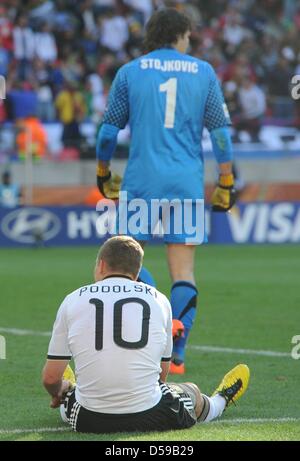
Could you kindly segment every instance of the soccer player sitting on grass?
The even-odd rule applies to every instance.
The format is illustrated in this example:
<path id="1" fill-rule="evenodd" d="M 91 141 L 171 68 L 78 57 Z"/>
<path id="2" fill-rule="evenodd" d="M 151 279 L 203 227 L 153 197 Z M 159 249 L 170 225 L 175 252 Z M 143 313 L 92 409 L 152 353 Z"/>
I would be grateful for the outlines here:
<path id="1" fill-rule="evenodd" d="M 60 306 L 54 326 L 48 352 L 48 358 L 43 371 L 43 384 L 52 398 L 51 408 L 60 408 L 63 420 L 71 425 L 72 429 L 78 432 L 105 433 L 127 431 L 158 431 L 187 428 L 199 422 L 207 422 L 221 416 L 226 407 L 240 398 L 248 388 L 249 370 L 246 365 L 238 365 L 227 373 L 211 397 L 201 393 L 196 384 L 190 383 L 177 384 L 167 383 L 172 347 L 172 316 L 170 303 L 167 298 L 153 287 L 136 281 L 142 264 L 143 250 L 139 243 L 127 236 L 118 236 L 107 240 L 98 253 L 94 273 L 95 283 L 78 289 L 68 295 Z M 68 364 L 74 358 L 76 378 Z"/>
<path id="2" fill-rule="evenodd" d="M 152 237 L 155 217 L 151 206 L 154 200 L 184 204 L 188 199 L 191 203 L 192 222 L 200 222 L 204 228 L 204 219 L 196 205 L 204 196 L 204 161 L 201 144 L 203 128 L 209 129 L 215 155 L 219 166 L 219 183 L 212 197 L 213 210 L 227 212 L 235 203 L 234 181 L 232 170 L 232 145 L 228 128 L 230 119 L 216 74 L 210 64 L 186 54 L 192 26 L 188 18 L 174 9 L 164 9 L 155 12 L 146 27 L 145 47 L 148 53 L 121 67 L 118 72 L 111 87 L 108 104 L 97 140 L 97 185 L 106 198 L 118 199 L 120 188 L 127 193 L 128 208 L 134 199 L 142 199 L 148 206 L 147 223 L 140 226 L 143 231 L 133 232 L 128 228 L 118 232 L 134 237 L 143 247 Z M 185 371 L 185 349 L 189 334 L 195 319 L 198 293 L 194 273 L 194 259 L 196 246 L 203 242 L 202 236 L 193 235 L 186 230 L 186 214 L 182 231 L 176 231 L 182 224 L 182 218 L 171 208 L 167 217 L 162 208 L 162 218 L 170 276 L 172 280 L 171 303 L 174 319 L 180 320 L 184 326 L 184 335 L 177 339 L 174 344 L 170 372 L 182 375 Z M 129 157 L 122 185 L 119 177 L 111 173 L 109 163 L 115 150 L 118 132 L 125 127 L 128 122 L 130 127 L 131 141 Z M 139 279 L 149 284 L 149 278 L 142 269 Z M 121 200 L 119 208 L 126 206 Z"/>

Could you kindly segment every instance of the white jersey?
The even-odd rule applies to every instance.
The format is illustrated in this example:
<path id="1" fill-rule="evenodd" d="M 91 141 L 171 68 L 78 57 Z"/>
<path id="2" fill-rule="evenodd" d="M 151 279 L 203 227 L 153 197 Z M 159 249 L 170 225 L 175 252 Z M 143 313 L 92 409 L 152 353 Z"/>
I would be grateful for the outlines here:
<path id="1" fill-rule="evenodd" d="M 144 411 L 156 405 L 161 398 L 161 391 L 159 387 L 160 362 L 170 360 L 172 349 L 172 317 L 170 303 L 164 295 L 151 286 L 122 277 L 113 276 L 91 285 L 82 287 L 66 297 L 59 309 L 53 330 L 48 352 L 48 359 L 74 359 L 76 376 L 76 399 L 84 408 L 95 412 L 120 414 Z"/>

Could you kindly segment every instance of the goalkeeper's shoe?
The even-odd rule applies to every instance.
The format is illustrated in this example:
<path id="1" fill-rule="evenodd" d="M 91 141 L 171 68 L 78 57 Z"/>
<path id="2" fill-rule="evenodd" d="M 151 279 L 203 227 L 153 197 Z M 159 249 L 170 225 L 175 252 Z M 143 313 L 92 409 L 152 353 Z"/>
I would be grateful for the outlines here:
<path id="1" fill-rule="evenodd" d="M 179 320 L 177 319 L 173 319 L 172 322 L 172 331 L 173 341 L 175 341 L 180 338 L 184 336 L 184 327 L 183 323 Z"/>
<path id="2" fill-rule="evenodd" d="M 248 386 L 250 375 L 250 371 L 247 365 L 243 364 L 239 364 L 227 373 L 220 384 L 211 396 L 218 394 L 225 398 L 226 402 L 226 407 L 232 403 L 236 404 L 235 403 L 245 392 Z"/>
<path id="3" fill-rule="evenodd" d="M 68 381 L 71 383 L 72 387 L 75 387 L 76 385 L 76 380 L 75 375 L 73 371 L 70 366 L 71 365 L 67 365 L 67 366 L 64 372 L 63 376 L 63 380 Z"/>
<path id="4" fill-rule="evenodd" d="M 183 375 L 185 372 L 185 367 L 184 362 L 180 362 L 175 359 L 173 360 L 172 360 L 170 364 L 169 373 L 172 374 Z"/>
<path id="5" fill-rule="evenodd" d="M 212 204 L 212 210 L 218 212 L 226 212 L 230 210 L 234 205 L 236 201 L 237 196 L 236 192 L 234 188 L 234 177 L 232 173 L 228 175 L 220 175 L 218 184 L 212 196 L 211 202 Z"/>

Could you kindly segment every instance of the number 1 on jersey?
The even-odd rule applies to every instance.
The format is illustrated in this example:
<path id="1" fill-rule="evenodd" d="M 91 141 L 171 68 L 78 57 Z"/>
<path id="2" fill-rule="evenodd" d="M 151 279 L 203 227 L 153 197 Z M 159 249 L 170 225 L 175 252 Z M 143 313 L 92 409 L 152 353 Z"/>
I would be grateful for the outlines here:
<path id="1" fill-rule="evenodd" d="M 176 105 L 177 89 L 177 78 L 170 78 L 168 81 L 163 84 L 161 84 L 159 88 L 160 92 L 165 92 L 167 93 L 166 98 L 166 104 L 165 121 L 164 126 L 167 128 L 174 128 L 175 118 Z"/>

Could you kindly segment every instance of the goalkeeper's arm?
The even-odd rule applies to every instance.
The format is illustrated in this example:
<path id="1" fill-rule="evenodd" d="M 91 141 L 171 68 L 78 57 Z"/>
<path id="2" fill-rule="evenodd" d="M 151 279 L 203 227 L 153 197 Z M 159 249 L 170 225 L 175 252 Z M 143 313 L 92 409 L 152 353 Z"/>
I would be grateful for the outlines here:
<path id="1" fill-rule="evenodd" d="M 224 212 L 230 210 L 235 203 L 236 199 L 236 193 L 234 187 L 234 178 L 232 168 L 232 144 L 228 127 L 224 127 L 213 130 L 210 134 L 214 151 L 219 167 L 219 179 L 218 184 L 214 192 L 211 200 L 212 204 L 212 210 Z"/>
<path id="2" fill-rule="evenodd" d="M 110 172 L 110 162 L 116 147 L 118 133 L 120 129 L 118 127 L 104 123 L 101 127 L 98 134 L 96 147 L 97 163 L 97 187 L 104 197 L 111 199 L 118 199 L 121 182 L 121 178 L 117 175 Z"/>
<path id="3" fill-rule="evenodd" d="M 212 209 L 215 211 L 228 211 L 234 205 L 236 195 L 234 189 L 234 180 L 232 172 L 232 166 L 233 152 L 230 134 L 228 126 L 231 124 L 230 116 L 226 105 L 224 99 L 221 88 L 213 68 L 209 65 L 208 70 L 210 73 L 210 80 L 205 110 L 204 124 L 210 133 L 214 153 L 219 166 L 219 182 L 212 198 Z"/>
<path id="4" fill-rule="evenodd" d="M 117 142 L 117 138 L 119 131 L 125 127 L 129 118 L 129 108 L 126 70 L 123 66 L 117 73 L 112 85 L 109 96 L 108 105 L 104 115 L 103 123 L 99 131 L 97 138 L 96 150 L 97 158 L 97 184 L 100 191 L 106 198 L 114 199 L 118 199 L 121 182 L 121 178 L 117 175 L 111 173 L 109 164 L 115 150 Z"/>

